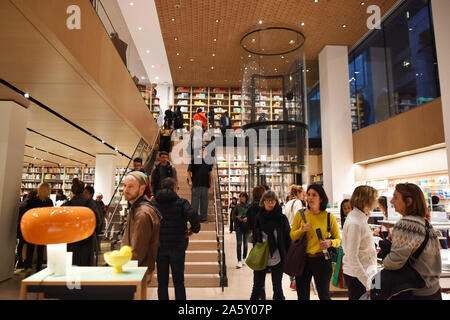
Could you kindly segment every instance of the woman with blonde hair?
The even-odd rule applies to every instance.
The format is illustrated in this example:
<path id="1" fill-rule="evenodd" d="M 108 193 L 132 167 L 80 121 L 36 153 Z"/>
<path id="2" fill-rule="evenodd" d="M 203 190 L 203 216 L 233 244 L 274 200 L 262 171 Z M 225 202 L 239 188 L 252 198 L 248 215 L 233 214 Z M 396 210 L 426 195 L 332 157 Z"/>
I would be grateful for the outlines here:
<path id="1" fill-rule="evenodd" d="M 347 216 L 343 229 L 342 241 L 343 249 L 345 254 L 343 258 L 343 268 L 344 280 L 347 286 L 349 293 L 349 300 L 357 300 L 365 293 L 370 291 L 372 277 L 377 273 L 377 258 L 371 230 L 368 221 L 370 213 L 378 204 L 377 199 L 377 190 L 372 187 L 363 185 L 356 188 L 351 196 L 350 203 L 353 209 Z"/>
<path id="2" fill-rule="evenodd" d="M 53 202 L 50 198 L 51 190 L 50 185 L 46 182 L 44 182 L 39 185 L 37 192 L 37 195 L 28 199 L 27 205 L 25 209 L 25 213 L 26 212 L 31 209 L 45 207 L 52 207 L 54 206 Z M 24 263 L 25 269 L 32 269 L 32 260 L 34 253 L 35 245 L 25 241 L 27 245 L 26 255 L 26 259 Z M 45 246 L 39 245 L 37 247 L 37 261 L 36 272 L 39 272 L 42 268 L 44 250 Z"/>

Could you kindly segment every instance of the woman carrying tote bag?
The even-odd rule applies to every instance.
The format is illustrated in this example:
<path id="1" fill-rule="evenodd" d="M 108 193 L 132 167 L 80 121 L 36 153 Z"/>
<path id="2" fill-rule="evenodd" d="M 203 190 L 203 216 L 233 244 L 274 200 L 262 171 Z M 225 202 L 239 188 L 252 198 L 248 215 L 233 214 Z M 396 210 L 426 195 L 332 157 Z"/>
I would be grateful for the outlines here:
<path id="1" fill-rule="evenodd" d="M 273 300 L 285 300 L 282 287 L 282 281 L 283 273 L 282 264 L 291 243 L 289 235 L 290 231 L 289 223 L 286 217 L 282 212 L 277 196 L 273 191 L 266 191 L 262 197 L 260 203 L 261 209 L 257 216 L 256 216 L 252 240 L 254 245 L 267 242 L 269 249 L 268 260 L 265 270 L 254 270 L 254 279 L 253 288 L 250 300 L 256 300 L 265 295 L 261 294 L 265 287 L 265 277 L 270 268 L 274 295 Z M 249 258 L 252 254 L 250 251 Z"/>

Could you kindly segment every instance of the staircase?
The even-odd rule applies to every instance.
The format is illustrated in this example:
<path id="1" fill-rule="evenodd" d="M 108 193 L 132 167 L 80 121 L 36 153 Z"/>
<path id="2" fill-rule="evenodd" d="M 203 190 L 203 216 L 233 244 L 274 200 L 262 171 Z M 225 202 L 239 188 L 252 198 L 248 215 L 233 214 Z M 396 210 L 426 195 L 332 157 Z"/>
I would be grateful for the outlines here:
<path id="1" fill-rule="evenodd" d="M 185 287 L 220 287 L 219 265 L 215 224 L 214 201 L 213 189 L 210 187 L 210 198 L 208 209 L 208 222 L 201 224 L 200 232 L 191 236 L 189 241 L 189 245 L 186 252 L 185 269 Z M 191 190 L 187 182 L 187 164 L 175 165 L 177 172 L 179 187 L 178 195 L 182 198 L 184 198 L 191 202 Z M 150 287 L 157 287 L 157 276 L 156 272 L 150 284 Z M 170 274 L 169 282 L 169 286 L 173 287 L 172 278 Z"/>

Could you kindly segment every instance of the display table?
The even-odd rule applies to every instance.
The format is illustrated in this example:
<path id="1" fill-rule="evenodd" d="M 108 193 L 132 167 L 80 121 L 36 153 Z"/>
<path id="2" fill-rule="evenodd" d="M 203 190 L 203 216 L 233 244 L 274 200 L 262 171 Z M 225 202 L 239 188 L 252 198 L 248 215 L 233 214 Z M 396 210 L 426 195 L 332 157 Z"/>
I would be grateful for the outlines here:
<path id="1" fill-rule="evenodd" d="M 21 300 L 27 300 L 27 293 L 39 293 L 38 298 L 53 299 L 76 300 L 96 300 L 111 299 L 126 300 L 130 299 L 139 300 L 146 300 L 147 294 L 147 288 L 146 284 L 148 267 L 124 268 L 124 272 L 120 274 L 112 274 L 112 267 L 74 267 L 64 276 L 60 276 L 50 275 L 47 268 L 23 280 L 21 284 Z"/>

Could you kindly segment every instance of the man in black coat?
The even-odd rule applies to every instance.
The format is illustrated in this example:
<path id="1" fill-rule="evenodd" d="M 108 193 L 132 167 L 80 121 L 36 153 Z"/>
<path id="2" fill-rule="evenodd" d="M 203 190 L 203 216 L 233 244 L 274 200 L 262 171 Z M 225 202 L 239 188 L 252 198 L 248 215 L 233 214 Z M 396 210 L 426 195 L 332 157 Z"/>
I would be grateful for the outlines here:
<path id="1" fill-rule="evenodd" d="M 169 155 L 166 151 L 159 152 L 159 156 L 160 164 L 156 165 L 152 172 L 151 179 L 151 191 L 153 196 L 155 196 L 158 190 L 161 189 L 161 185 L 162 181 L 166 178 L 173 178 L 177 183 L 178 181 L 176 168 L 171 165 L 169 161 Z"/>
<path id="2" fill-rule="evenodd" d="M 175 296 L 176 300 L 186 300 L 186 295 L 184 283 L 184 274 L 185 254 L 189 241 L 189 236 L 200 231 L 200 217 L 193 209 L 187 200 L 180 198 L 177 194 L 178 187 L 176 181 L 171 178 L 167 178 L 162 181 L 161 189 L 156 192 L 155 199 L 150 203 L 161 213 L 162 217 L 159 238 L 159 245 L 157 259 L 158 300 L 169 300 L 168 288 L 169 280 L 169 264 L 171 269 L 175 292 Z M 188 220 L 190 224 L 190 230 L 187 226 Z"/>

